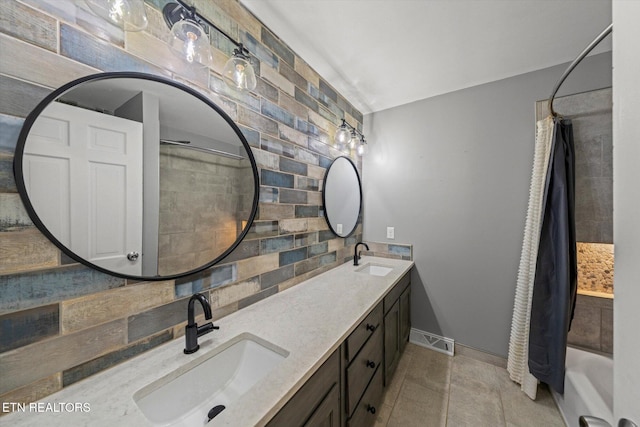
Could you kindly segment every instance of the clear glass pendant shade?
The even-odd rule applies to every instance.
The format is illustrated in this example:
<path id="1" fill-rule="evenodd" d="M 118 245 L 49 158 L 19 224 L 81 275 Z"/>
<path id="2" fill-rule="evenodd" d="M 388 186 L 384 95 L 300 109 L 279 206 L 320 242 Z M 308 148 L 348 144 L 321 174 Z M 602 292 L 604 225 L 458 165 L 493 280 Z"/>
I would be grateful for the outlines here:
<path id="1" fill-rule="evenodd" d="M 345 125 L 341 125 L 338 129 L 335 136 L 335 141 L 337 146 L 340 146 L 345 144 L 349 141 L 351 137 L 351 133 L 347 128 Z"/>
<path id="2" fill-rule="evenodd" d="M 352 149 L 356 148 L 356 147 L 359 142 L 359 140 L 357 135 L 354 130 L 353 132 L 352 130 L 351 137 L 349 143 L 349 147 Z"/>
<path id="3" fill-rule="evenodd" d="M 366 152 L 366 144 L 364 143 L 360 143 L 362 144 L 359 144 L 356 151 L 359 156 L 363 156 Z"/>
<path id="4" fill-rule="evenodd" d="M 126 31 L 142 31 L 147 27 L 148 23 L 144 5 L 144 0 L 85 0 L 91 11 L 109 22 L 122 28 Z"/>
<path id="5" fill-rule="evenodd" d="M 251 90 L 255 89 L 257 82 L 254 70 L 249 61 L 241 56 L 235 54 L 226 63 L 223 70 L 223 76 L 226 83 L 231 87 L 238 90 Z"/>
<path id="6" fill-rule="evenodd" d="M 172 52 L 187 62 L 191 64 L 206 66 L 210 66 L 212 59 L 209 40 L 203 28 L 193 21 L 185 19 L 175 23 L 171 29 L 172 40 L 170 44 Z"/>

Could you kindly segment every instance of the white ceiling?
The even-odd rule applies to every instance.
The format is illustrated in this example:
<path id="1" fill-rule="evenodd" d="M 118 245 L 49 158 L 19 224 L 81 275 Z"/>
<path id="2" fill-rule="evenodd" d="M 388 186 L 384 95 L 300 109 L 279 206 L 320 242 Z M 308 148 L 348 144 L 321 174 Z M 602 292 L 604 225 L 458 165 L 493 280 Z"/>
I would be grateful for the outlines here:
<path id="1" fill-rule="evenodd" d="M 225 119 L 206 104 L 182 90 L 153 80 L 134 78 L 108 78 L 97 80 L 92 80 L 75 86 L 59 97 L 67 102 L 73 102 L 83 107 L 112 112 L 123 105 L 132 98 L 142 92 L 157 98 L 159 105 L 159 120 L 163 127 L 174 131 L 203 136 L 208 139 L 233 145 L 237 147 L 242 145 L 234 129 L 228 125 Z"/>
<path id="2" fill-rule="evenodd" d="M 571 61 L 611 22 L 611 0 L 241 0 L 256 16 L 359 110 L 364 113 L 374 112 L 437 95 Z M 591 54 L 611 50 L 611 38 L 607 37 Z"/>

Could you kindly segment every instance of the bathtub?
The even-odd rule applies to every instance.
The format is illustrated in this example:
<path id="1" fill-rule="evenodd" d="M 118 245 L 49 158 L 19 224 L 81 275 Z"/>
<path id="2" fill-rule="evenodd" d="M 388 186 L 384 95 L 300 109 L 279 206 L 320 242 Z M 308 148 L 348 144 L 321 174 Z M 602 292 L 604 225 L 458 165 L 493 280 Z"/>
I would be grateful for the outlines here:
<path id="1" fill-rule="evenodd" d="M 607 357 L 574 348 L 568 346 L 566 358 L 565 390 L 564 395 L 552 392 L 554 399 L 568 427 L 579 427 L 579 415 L 589 415 L 601 418 L 615 426 L 613 419 L 613 360 Z"/>

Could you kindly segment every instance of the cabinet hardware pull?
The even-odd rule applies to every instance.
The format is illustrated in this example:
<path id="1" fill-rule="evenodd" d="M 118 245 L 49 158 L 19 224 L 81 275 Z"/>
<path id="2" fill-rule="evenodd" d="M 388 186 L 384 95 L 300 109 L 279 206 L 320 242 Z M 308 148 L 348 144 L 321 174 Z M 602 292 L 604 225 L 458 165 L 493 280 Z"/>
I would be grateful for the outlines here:
<path id="1" fill-rule="evenodd" d="M 376 326 L 375 325 L 367 324 L 366 326 L 366 330 L 368 330 L 372 332 L 376 330 Z"/>
<path id="2" fill-rule="evenodd" d="M 374 406 L 368 405 L 367 406 L 367 411 L 371 413 L 371 414 L 375 414 L 376 412 L 376 410 Z"/>
<path id="3" fill-rule="evenodd" d="M 366 366 L 373 369 L 376 365 L 375 366 L 375 362 L 368 360 L 367 359 Z"/>

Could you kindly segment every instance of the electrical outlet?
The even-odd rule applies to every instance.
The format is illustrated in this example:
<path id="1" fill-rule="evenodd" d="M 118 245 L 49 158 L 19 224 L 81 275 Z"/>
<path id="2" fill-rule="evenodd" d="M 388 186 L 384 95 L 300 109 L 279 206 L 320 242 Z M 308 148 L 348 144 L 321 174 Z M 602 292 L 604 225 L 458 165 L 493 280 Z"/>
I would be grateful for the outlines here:
<path id="1" fill-rule="evenodd" d="M 395 233 L 395 231 L 394 227 L 387 227 L 387 238 L 390 239 L 394 239 Z"/>
<path id="2" fill-rule="evenodd" d="M 343 233 L 343 224 L 337 224 L 337 225 L 336 229 L 337 228 L 336 232 L 340 234 Z"/>

